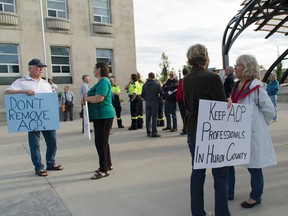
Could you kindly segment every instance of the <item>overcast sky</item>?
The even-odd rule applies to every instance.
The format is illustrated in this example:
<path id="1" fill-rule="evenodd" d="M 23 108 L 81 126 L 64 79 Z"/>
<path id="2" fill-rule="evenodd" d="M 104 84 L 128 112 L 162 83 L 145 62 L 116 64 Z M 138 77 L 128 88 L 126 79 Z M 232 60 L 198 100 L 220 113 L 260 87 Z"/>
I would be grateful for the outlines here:
<path id="1" fill-rule="evenodd" d="M 164 51 L 170 60 L 170 68 L 174 68 L 177 72 L 187 62 L 186 57 L 186 51 L 190 45 L 198 43 L 204 44 L 208 49 L 210 60 L 210 67 L 222 68 L 222 38 L 227 24 L 242 7 L 240 5 L 244 0 L 152 0 L 134 0 L 135 33 L 136 39 L 137 70 L 146 78 L 148 73 L 152 71 L 158 73 L 160 72 L 159 64 L 161 61 L 161 55 Z M 288 48 L 287 35 L 276 33 L 268 39 L 264 39 L 268 32 L 254 31 L 257 26 L 253 25 L 246 29 L 240 35 L 233 45 L 229 53 L 229 61 L 230 65 L 234 65 L 237 57 L 242 54 L 251 54 L 257 57 L 258 63 L 262 65 L 267 69 L 277 58 L 277 45 L 280 55 Z M 288 65 L 286 60 L 285 66 Z"/>

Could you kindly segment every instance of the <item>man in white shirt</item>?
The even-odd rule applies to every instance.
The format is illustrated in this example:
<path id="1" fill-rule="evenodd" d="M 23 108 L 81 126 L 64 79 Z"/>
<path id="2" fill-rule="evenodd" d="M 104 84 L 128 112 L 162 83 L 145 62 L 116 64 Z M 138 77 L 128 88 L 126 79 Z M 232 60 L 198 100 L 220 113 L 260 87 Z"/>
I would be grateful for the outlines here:
<path id="1" fill-rule="evenodd" d="M 44 177 L 48 175 L 47 171 L 44 168 L 44 166 L 41 161 L 40 146 L 40 132 L 41 132 L 45 139 L 46 144 L 47 148 L 46 153 L 46 160 L 47 170 L 63 170 L 63 166 L 55 163 L 55 157 L 57 148 L 56 137 L 56 130 L 45 130 L 47 131 L 28 131 L 28 138 L 30 150 L 31 158 L 35 170 L 35 174 L 39 176 Z M 20 78 L 15 81 L 6 89 L 5 94 L 18 94 L 23 93 L 29 95 L 33 95 L 36 93 L 53 93 L 50 84 L 45 80 L 41 78 L 43 72 L 43 68 L 47 66 L 42 63 L 39 59 L 32 59 L 28 65 L 29 74 L 22 78 Z"/>

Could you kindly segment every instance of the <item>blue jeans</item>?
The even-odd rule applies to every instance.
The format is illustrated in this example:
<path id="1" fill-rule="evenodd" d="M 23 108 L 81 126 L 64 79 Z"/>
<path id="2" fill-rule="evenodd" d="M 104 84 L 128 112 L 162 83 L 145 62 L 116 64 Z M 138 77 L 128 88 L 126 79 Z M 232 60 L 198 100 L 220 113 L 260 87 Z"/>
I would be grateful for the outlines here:
<path id="1" fill-rule="evenodd" d="M 214 179 L 215 201 L 215 216 L 231 216 L 228 206 L 227 189 L 227 185 L 228 169 L 226 166 L 221 168 L 212 168 L 212 174 Z M 204 207 L 204 189 L 205 177 L 206 169 L 201 169 L 195 170 L 192 168 L 192 171 L 190 185 L 191 206 L 192 216 L 205 216 L 206 214 Z M 196 136 L 192 134 L 188 134 L 188 144 L 192 158 L 192 165 L 193 167 L 193 161 L 195 149 L 196 141 Z"/>
<path id="2" fill-rule="evenodd" d="M 227 183 L 228 189 L 228 198 L 233 199 L 234 199 L 235 183 L 235 170 L 234 166 L 230 166 L 229 168 L 228 166 L 228 185 Z"/>
<path id="3" fill-rule="evenodd" d="M 177 124 L 176 107 L 176 101 L 171 101 L 165 100 L 164 110 L 167 123 L 167 127 L 170 128 L 172 128 L 171 125 L 171 118 L 172 116 L 173 123 L 173 129 L 177 129 Z"/>
<path id="4" fill-rule="evenodd" d="M 275 117 L 273 119 L 275 122 L 277 119 L 277 95 L 271 95 L 269 96 L 274 106 L 275 112 Z"/>
<path id="5" fill-rule="evenodd" d="M 33 163 L 35 169 L 35 173 L 40 170 L 44 169 L 44 166 L 41 161 L 40 146 L 40 132 L 41 132 L 45 140 L 46 144 L 46 163 L 47 167 L 52 167 L 55 163 L 55 157 L 57 148 L 56 141 L 56 130 L 48 130 L 46 131 L 34 131 L 28 132 L 28 138 L 32 163 Z"/>
<path id="6" fill-rule="evenodd" d="M 261 197 L 263 193 L 264 184 L 264 180 L 263 173 L 261 168 L 248 168 L 249 173 L 251 174 L 251 178 L 250 182 L 251 186 L 250 198 L 256 201 L 262 202 L 261 201 Z"/>

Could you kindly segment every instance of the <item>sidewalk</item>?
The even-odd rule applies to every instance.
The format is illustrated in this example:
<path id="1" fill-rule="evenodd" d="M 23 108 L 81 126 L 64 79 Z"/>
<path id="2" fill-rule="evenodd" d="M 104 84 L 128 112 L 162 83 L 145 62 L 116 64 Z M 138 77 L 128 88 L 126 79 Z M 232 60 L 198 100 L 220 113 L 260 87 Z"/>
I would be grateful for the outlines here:
<path id="1" fill-rule="evenodd" d="M 148 138 L 144 129 L 129 132 L 127 128 L 130 124 L 130 115 L 123 115 L 124 129 L 113 128 L 110 138 L 111 153 L 114 169 L 110 173 L 109 177 L 93 181 L 89 179 L 98 165 L 98 160 L 94 144 L 94 135 L 91 141 L 81 135 L 81 119 L 70 122 L 62 122 L 58 131 L 58 143 L 57 162 L 62 164 L 65 168 L 60 172 L 50 171 L 47 178 L 37 177 L 34 173 L 29 154 L 29 148 L 26 133 L 18 133 L 8 134 L 6 125 L 0 125 L 0 216 L 40 216 L 64 216 L 68 215 L 79 216 L 93 215 L 100 216 L 187 216 L 191 215 L 190 210 L 189 180 L 191 172 L 191 158 L 186 141 L 186 137 L 179 135 L 180 131 L 174 133 L 164 132 L 159 127 L 160 138 Z M 279 103 L 278 121 L 269 127 L 277 156 L 278 165 L 264 169 L 265 185 L 262 204 L 251 209 L 244 209 L 240 207 L 240 203 L 248 198 L 250 189 L 250 176 L 247 170 L 240 167 L 236 167 L 236 193 L 234 201 L 229 201 L 230 210 L 233 216 L 241 216 L 245 215 L 254 216 L 286 216 L 288 211 L 287 199 L 288 195 L 288 140 L 287 135 L 288 123 L 288 103 Z M 214 197 L 213 180 L 210 170 L 207 170 L 207 175 L 205 187 L 205 210 L 214 212 Z M 41 138 L 42 157 L 45 159 L 45 145 Z M 182 123 L 178 111 L 178 130 L 182 129 Z"/>

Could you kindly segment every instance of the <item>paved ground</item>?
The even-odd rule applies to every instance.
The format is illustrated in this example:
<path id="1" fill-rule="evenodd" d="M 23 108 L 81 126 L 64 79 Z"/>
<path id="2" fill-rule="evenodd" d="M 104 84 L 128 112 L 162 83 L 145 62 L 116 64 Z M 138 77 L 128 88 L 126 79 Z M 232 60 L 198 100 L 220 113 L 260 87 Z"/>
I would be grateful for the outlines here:
<path id="1" fill-rule="evenodd" d="M 0 212 L 1 216 L 24 215 L 67 216 L 65 215 L 82 216 L 91 215 L 104 216 L 190 216 L 189 193 L 189 181 L 191 170 L 191 158 L 186 142 L 186 137 L 180 136 L 179 132 L 173 133 L 159 131 L 162 136 L 161 138 L 147 138 L 144 129 L 135 131 L 128 131 L 127 128 L 121 129 L 113 128 L 110 140 L 114 169 L 109 177 L 94 181 L 89 180 L 97 166 L 97 156 L 93 142 L 84 138 L 80 132 L 81 123 L 79 119 L 72 122 L 61 122 L 61 127 L 58 132 L 58 146 L 57 161 L 66 167 L 62 172 L 50 172 L 47 178 L 35 177 L 30 159 L 26 133 L 8 134 L 6 125 L 0 125 Z M 288 138 L 287 134 L 288 110 L 288 103 L 279 103 L 279 120 L 269 127 L 277 155 L 278 165 L 264 170 L 265 178 L 265 187 L 262 204 L 252 209 L 242 209 L 239 204 L 247 198 L 250 190 L 249 183 L 250 177 L 246 169 L 240 167 L 236 168 L 237 176 L 235 201 L 229 202 L 230 209 L 233 216 L 247 215 L 252 216 L 288 216 L 287 200 L 288 196 Z M 210 171 L 208 171 L 205 187 L 205 209 L 213 212 L 214 207 L 213 182 Z M 125 127 L 130 124 L 129 115 L 125 115 L 123 119 Z M 42 156 L 45 151 L 45 145 L 42 145 Z"/>

